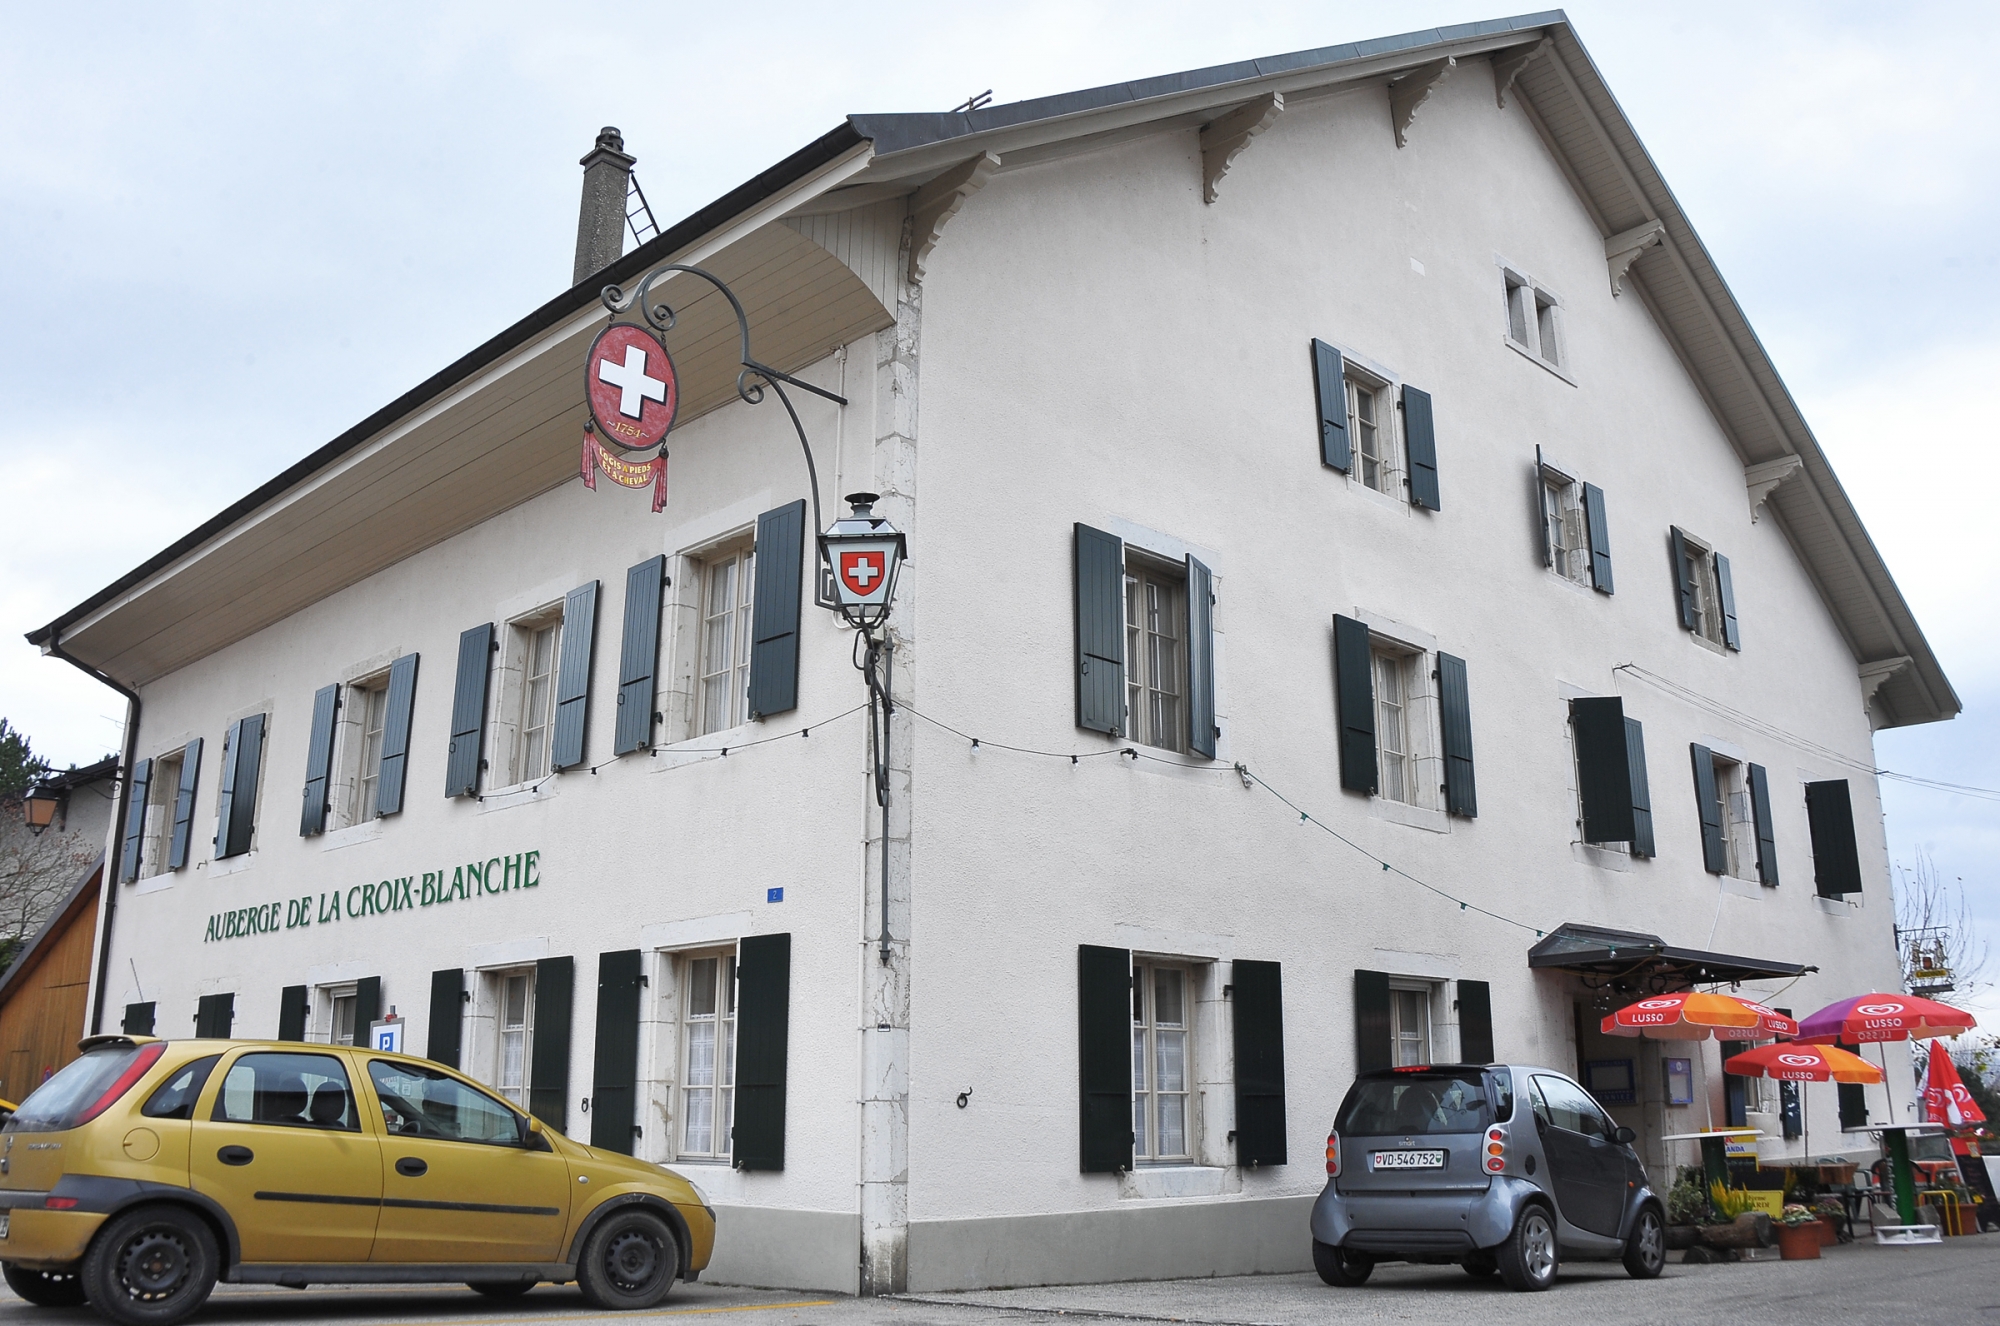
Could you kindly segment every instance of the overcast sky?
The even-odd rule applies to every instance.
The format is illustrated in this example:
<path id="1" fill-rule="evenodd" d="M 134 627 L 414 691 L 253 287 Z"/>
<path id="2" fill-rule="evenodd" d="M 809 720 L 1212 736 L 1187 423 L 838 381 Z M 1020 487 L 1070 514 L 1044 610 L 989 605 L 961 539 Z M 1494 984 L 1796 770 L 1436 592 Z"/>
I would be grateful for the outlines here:
<path id="1" fill-rule="evenodd" d="M 1499 15 L 1503 0 L 1229 5 L 1161 0 L 993 5 L 513 5 L 9 5 L 0 71 L 0 418 L 5 574 L 0 577 L 0 711 L 58 762 L 91 760 L 116 748 L 123 701 L 19 639 L 567 285 L 583 155 L 601 124 L 619 124 L 660 221 L 680 218 L 858 111 L 944 110 L 989 87 L 1001 102 L 1152 74 Z M 1883 766 L 1978 787 L 2000 788 L 2000 451 L 1993 436 L 2000 413 L 2000 123 L 1982 61 L 1954 56 L 2000 46 L 2000 5 L 1575 3 L 1569 16 L 1745 308 L 1912 604 L 1966 709 L 1956 721 L 1880 734 Z M 1930 850 L 1944 875 L 1963 878 L 2000 949 L 2000 801 L 1945 794 L 1885 783 L 1893 861 Z"/>

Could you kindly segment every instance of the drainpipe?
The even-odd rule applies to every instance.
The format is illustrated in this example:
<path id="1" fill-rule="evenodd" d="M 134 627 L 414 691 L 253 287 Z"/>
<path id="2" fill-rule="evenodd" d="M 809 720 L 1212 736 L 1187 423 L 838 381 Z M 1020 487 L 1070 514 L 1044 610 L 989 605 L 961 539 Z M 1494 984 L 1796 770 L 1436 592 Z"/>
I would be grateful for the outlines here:
<path id="1" fill-rule="evenodd" d="M 101 934 L 90 1022 L 90 1035 L 100 1034 L 118 883 L 122 868 L 121 860 L 132 784 L 131 773 L 135 765 L 141 706 L 139 694 L 103 672 L 66 652 L 61 646 L 59 630 L 53 630 L 43 646 L 44 652 L 66 661 L 126 698 L 128 707 L 118 792 L 101 891 Z"/>

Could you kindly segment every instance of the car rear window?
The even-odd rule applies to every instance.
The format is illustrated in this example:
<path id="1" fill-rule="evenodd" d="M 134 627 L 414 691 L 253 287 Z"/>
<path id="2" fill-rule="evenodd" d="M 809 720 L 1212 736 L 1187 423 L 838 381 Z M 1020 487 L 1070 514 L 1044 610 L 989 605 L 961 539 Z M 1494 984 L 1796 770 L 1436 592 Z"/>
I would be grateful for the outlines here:
<path id="1" fill-rule="evenodd" d="M 1335 1130 L 1343 1135 L 1362 1136 L 1475 1133 L 1487 1126 L 1492 1113 L 1480 1071 L 1414 1073 L 1357 1081 L 1351 1088 L 1336 1119 Z"/>
<path id="2" fill-rule="evenodd" d="M 99 1100 L 138 1059 L 142 1047 L 128 1043 L 94 1047 L 54 1074 L 23 1101 L 18 1111 L 6 1123 L 5 1132 L 44 1132 L 65 1131 L 76 1126 L 80 1115 Z"/>

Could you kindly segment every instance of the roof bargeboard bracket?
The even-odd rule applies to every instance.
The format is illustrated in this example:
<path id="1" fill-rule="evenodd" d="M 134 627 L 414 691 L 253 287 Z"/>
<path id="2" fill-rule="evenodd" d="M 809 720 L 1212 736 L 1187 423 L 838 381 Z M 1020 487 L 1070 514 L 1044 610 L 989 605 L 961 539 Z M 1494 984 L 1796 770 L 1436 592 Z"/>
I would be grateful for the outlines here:
<path id="1" fill-rule="evenodd" d="M 911 206 L 912 222 L 908 269 L 909 280 L 914 284 L 922 280 L 927 259 L 937 243 L 944 225 L 962 208 L 966 199 L 981 189 L 1000 164 L 1000 159 L 988 151 L 947 170 L 917 190 Z"/>
<path id="2" fill-rule="evenodd" d="M 1863 691 L 1863 705 L 1865 711 L 1872 704 L 1876 694 L 1884 683 L 1913 662 L 1910 656 L 1898 656 L 1891 658 L 1867 661 L 1858 665 L 1858 672 Z"/>
<path id="3" fill-rule="evenodd" d="M 1752 523 L 1756 523 L 1770 493 L 1785 479 L 1803 470 L 1803 457 L 1793 454 L 1745 467 L 1745 479 L 1750 503 Z"/>
<path id="4" fill-rule="evenodd" d="M 1249 141 L 1270 126 L 1284 109 L 1283 93 L 1272 92 L 1233 109 L 1203 127 L 1199 132 L 1202 160 L 1204 203 L 1211 204 L 1216 200 L 1219 183 L 1236 157 L 1247 145 Z"/>
<path id="5" fill-rule="evenodd" d="M 1506 95 L 1522 70 L 1528 62 L 1546 50 L 1551 44 L 1551 38 L 1543 37 L 1540 41 L 1493 52 L 1491 60 L 1495 84 L 1496 106 L 1504 110 Z"/>
<path id="6" fill-rule="evenodd" d="M 1425 102 L 1432 90 L 1446 79 L 1456 67 L 1456 59 L 1450 56 L 1421 66 L 1388 84 L 1389 103 L 1397 148 L 1405 147 L 1407 130 L 1418 108 Z"/>
<path id="7" fill-rule="evenodd" d="M 1625 276 L 1634 261 L 1647 249 L 1664 241 L 1665 231 L 1664 223 L 1656 218 L 1605 239 L 1605 250 L 1613 296 L 1621 295 Z"/>

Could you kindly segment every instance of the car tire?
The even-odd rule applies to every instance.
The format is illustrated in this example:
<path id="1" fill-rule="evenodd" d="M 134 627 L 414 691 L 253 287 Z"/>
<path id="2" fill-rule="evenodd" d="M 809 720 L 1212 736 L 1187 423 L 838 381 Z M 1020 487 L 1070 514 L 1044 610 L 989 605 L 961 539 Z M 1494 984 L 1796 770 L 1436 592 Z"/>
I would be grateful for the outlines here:
<path id="1" fill-rule="evenodd" d="M 0 1263 L 0 1275 L 17 1295 L 29 1303 L 41 1307 L 70 1307 L 82 1305 L 87 1301 L 78 1268 L 73 1266 L 64 1271 L 37 1270 L 20 1267 L 10 1263 Z"/>
<path id="2" fill-rule="evenodd" d="M 588 1236 L 577 1265 L 577 1282 L 587 1303 L 600 1310 L 625 1310 L 651 1308 L 666 1298 L 679 1276 L 681 1251 L 673 1231 L 655 1214 L 635 1206 L 607 1215 Z"/>
<path id="3" fill-rule="evenodd" d="M 82 1263 L 81 1284 L 92 1307 L 122 1326 L 169 1326 L 188 1317 L 206 1302 L 216 1282 L 220 1262 L 215 1237 L 205 1222 L 193 1212 L 174 1206 L 144 1206 L 112 1218 L 93 1240 Z"/>
<path id="4" fill-rule="evenodd" d="M 1467 1274 L 1477 1278 L 1488 1278 L 1498 1273 L 1498 1262 L 1492 1252 L 1483 1250 L 1471 1254 L 1461 1260 L 1460 1265 Z"/>
<path id="5" fill-rule="evenodd" d="M 1553 1284 L 1557 1276 L 1559 1257 L 1555 1218 L 1549 1208 L 1538 1203 L 1531 1203 L 1523 1207 L 1507 1240 L 1496 1249 L 1497 1268 L 1504 1282 L 1513 1290 L 1529 1292 L 1545 1290 Z"/>
<path id="6" fill-rule="evenodd" d="M 1658 1211 L 1648 1204 L 1641 1208 L 1627 1241 L 1622 1261 L 1628 1275 L 1636 1279 L 1652 1279 L 1660 1276 L 1666 1261 L 1665 1252 L 1664 1226 Z"/>
<path id="7" fill-rule="evenodd" d="M 510 1280 L 508 1281 L 483 1281 L 467 1282 L 467 1287 L 484 1296 L 499 1299 L 515 1298 L 525 1294 L 535 1287 L 538 1281 L 532 1280 Z"/>
<path id="8" fill-rule="evenodd" d="M 1353 1253 L 1342 1248 L 1315 1240 L 1313 1244 L 1313 1257 L 1315 1268 L 1325 1284 L 1336 1287 L 1357 1287 L 1366 1282 L 1374 1268 L 1374 1262 L 1363 1254 Z"/>

